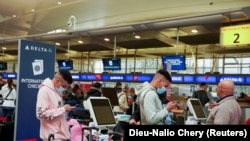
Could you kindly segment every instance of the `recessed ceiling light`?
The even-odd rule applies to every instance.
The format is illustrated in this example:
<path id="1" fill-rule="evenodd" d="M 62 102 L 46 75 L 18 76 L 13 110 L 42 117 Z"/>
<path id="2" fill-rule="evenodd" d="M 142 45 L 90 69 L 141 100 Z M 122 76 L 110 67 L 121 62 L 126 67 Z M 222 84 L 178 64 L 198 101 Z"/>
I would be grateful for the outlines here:
<path id="1" fill-rule="evenodd" d="M 104 38 L 105 41 L 110 41 L 110 39 L 108 38 Z"/>
<path id="2" fill-rule="evenodd" d="M 61 43 L 57 42 L 54 44 L 59 46 L 60 44 Z"/>
<path id="3" fill-rule="evenodd" d="M 138 39 L 142 38 L 138 35 L 135 35 L 136 40 L 137 39 Z"/>
<path id="4" fill-rule="evenodd" d="M 82 40 L 78 40 L 78 43 L 83 44 L 83 41 Z"/>
<path id="5" fill-rule="evenodd" d="M 1 48 L 4 50 L 8 49 L 4 46 Z"/>
<path id="6" fill-rule="evenodd" d="M 198 31 L 198 29 L 192 29 L 191 32 L 193 33 L 197 33 Z"/>
<path id="7" fill-rule="evenodd" d="M 57 4 L 60 5 L 63 3 L 60 1 L 58 1 Z"/>
<path id="8" fill-rule="evenodd" d="M 17 15 L 13 15 L 11 16 L 15 18 L 16 16 Z"/>

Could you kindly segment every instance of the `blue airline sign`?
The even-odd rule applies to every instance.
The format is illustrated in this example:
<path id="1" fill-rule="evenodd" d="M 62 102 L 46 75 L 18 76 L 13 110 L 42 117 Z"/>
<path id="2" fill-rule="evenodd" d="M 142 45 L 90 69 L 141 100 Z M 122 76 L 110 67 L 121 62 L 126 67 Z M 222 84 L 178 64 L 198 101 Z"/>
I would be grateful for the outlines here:
<path id="1" fill-rule="evenodd" d="M 181 74 L 179 75 L 172 75 L 172 79 L 173 83 L 186 84 L 193 84 L 197 83 L 206 82 L 212 84 L 216 84 L 223 80 L 227 79 L 231 80 L 237 85 L 249 85 L 250 83 L 250 76 L 244 75 L 195 75 L 187 74 L 183 75 Z M 72 78 L 77 81 L 111 81 L 116 82 L 114 81 L 133 82 L 140 82 L 151 81 L 153 78 L 154 74 L 94 74 L 90 73 L 92 74 L 72 74 Z M 17 73 L 3 73 L 3 78 L 6 79 L 10 78 L 15 79 L 17 79 Z"/>
<path id="2" fill-rule="evenodd" d="M 217 81 L 218 83 L 223 80 L 231 80 L 235 83 L 233 84 L 245 84 L 245 81 L 244 76 L 236 75 L 222 75 L 224 76 L 221 75 L 217 77 Z"/>

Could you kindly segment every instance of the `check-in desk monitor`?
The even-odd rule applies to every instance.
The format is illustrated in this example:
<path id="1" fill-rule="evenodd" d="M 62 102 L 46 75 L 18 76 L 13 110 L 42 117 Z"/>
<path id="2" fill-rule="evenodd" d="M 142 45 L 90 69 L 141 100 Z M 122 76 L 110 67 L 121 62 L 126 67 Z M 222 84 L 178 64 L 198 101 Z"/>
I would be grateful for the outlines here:
<path id="1" fill-rule="evenodd" d="M 105 97 L 89 97 L 87 101 L 87 103 L 89 107 L 90 114 L 93 119 L 94 125 L 99 128 L 100 127 L 114 127 L 116 124 L 116 122 L 109 99 Z"/>
<path id="2" fill-rule="evenodd" d="M 187 101 L 187 105 L 189 109 L 190 112 L 193 116 L 196 121 L 206 120 L 207 118 L 202 106 L 200 100 L 196 98 L 189 98 Z"/>
<path id="3" fill-rule="evenodd" d="M 101 88 L 101 89 L 103 96 L 109 98 L 110 101 L 112 106 L 119 106 L 118 98 L 117 93 L 115 88 L 108 87 L 105 87 Z"/>

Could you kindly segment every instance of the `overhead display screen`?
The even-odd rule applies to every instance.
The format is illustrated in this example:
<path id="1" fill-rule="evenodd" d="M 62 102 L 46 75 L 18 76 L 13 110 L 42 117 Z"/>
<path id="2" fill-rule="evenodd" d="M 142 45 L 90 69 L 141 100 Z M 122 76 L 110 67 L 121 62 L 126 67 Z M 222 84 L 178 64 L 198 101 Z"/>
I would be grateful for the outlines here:
<path id="1" fill-rule="evenodd" d="M 217 79 L 218 83 L 223 80 L 231 80 L 235 83 L 233 84 L 245 84 L 245 81 L 244 76 L 230 75 L 224 75 L 222 76 L 223 75 L 217 77 L 218 81 Z"/>
<path id="2" fill-rule="evenodd" d="M 84 81 L 101 81 L 101 74 L 82 74 L 80 77 L 81 80 Z"/>
<path id="3" fill-rule="evenodd" d="M 64 59 L 66 60 L 57 60 L 58 64 L 58 68 L 61 70 L 73 70 L 73 61 L 69 59 Z"/>
<path id="4" fill-rule="evenodd" d="M 246 75 L 198 75 L 192 74 L 194 75 L 189 74 L 185 75 L 186 74 L 180 74 L 182 75 L 176 74 L 178 75 L 172 75 L 172 81 L 173 83 L 182 84 L 188 84 L 203 83 L 201 82 L 212 84 L 218 84 L 220 81 L 225 80 L 231 80 L 237 85 L 250 85 L 250 76 Z M 107 81 L 114 82 L 118 81 L 123 82 L 149 82 L 153 79 L 154 75 L 154 74 L 105 74 L 91 74 L 93 73 L 82 74 L 72 73 L 72 76 L 73 80 L 80 81 Z M 3 79 L 9 79 L 7 78 L 17 79 L 17 73 L 2 73 Z"/>
<path id="5" fill-rule="evenodd" d="M 0 70 L 7 70 L 7 62 L 0 62 Z"/>
<path id="6" fill-rule="evenodd" d="M 9 79 L 9 78 L 13 79 L 17 79 L 17 74 L 15 73 L 3 73 L 2 75 L 3 79 Z"/>
<path id="7" fill-rule="evenodd" d="M 101 76 L 101 80 L 104 81 L 124 81 L 124 75 L 122 74 L 102 74 Z"/>
<path id="8" fill-rule="evenodd" d="M 246 76 L 246 82 L 245 82 L 248 86 L 250 83 L 250 76 Z"/>
<path id="9" fill-rule="evenodd" d="M 134 75 L 133 77 L 133 81 L 136 82 L 147 82 L 145 81 L 149 82 L 153 79 L 153 75 L 148 75 L 150 74 L 146 75 L 147 74 L 143 75 Z"/>
<path id="10" fill-rule="evenodd" d="M 185 56 L 179 55 L 174 55 L 172 56 L 162 56 L 162 61 L 164 71 L 165 70 L 169 69 L 167 68 L 168 66 L 168 61 L 171 65 L 171 70 L 186 70 L 185 60 Z"/>
<path id="11" fill-rule="evenodd" d="M 173 83 L 179 83 L 183 82 L 183 77 L 178 75 L 172 75 L 172 79 Z"/>
<path id="12" fill-rule="evenodd" d="M 120 58 L 102 58 L 103 63 L 103 67 L 105 71 L 112 70 L 110 71 L 117 70 L 121 70 L 121 62 Z"/>
<path id="13" fill-rule="evenodd" d="M 216 78 L 216 76 L 204 75 L 200 75 L 202 76 L 195 76 L 195 82 L 198 83 L 204 83 L 202 82 L 207 83 L 213 84 L 217 83 Z"/>
<path id="14" fill-rule="evenodd" d="M 70 74 L 72 75 L 72 79 L 75 80 L 80 80 L 80 74 Z"/>
<path id="15" fill-rule="evenodd" d="M 184 75 L 183 78 L 183 82 L 186 83 L 195 83 L 194 79 L 194 75 Z"/>

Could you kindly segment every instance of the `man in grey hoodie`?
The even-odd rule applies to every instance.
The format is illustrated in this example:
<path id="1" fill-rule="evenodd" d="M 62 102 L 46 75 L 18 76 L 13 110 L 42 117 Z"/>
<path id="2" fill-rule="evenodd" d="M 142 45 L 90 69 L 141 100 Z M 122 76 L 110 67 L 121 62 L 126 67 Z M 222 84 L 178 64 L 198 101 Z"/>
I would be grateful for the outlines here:
<path id="1" fill-rule="evenodd" d="M 163 125 L 163 120 L 166 115 L 173 109 L 177 107 L 177 101 L 172 101 L 168 102 L 165 108 L 162 107 L 162 103 L 157 94 L 157 93 L 161 93 L 161 91 L 165 91 L 168 86 L 172 81 L 172 79 L 170 75 L 167 71 L 161 69 L 157 71 L 152 80 L 150 83 L 146 82 L 144 82 L 137 92 L 137 99 L 139 103 L 140 106 L 141 122 L 142 125 Z"/>

